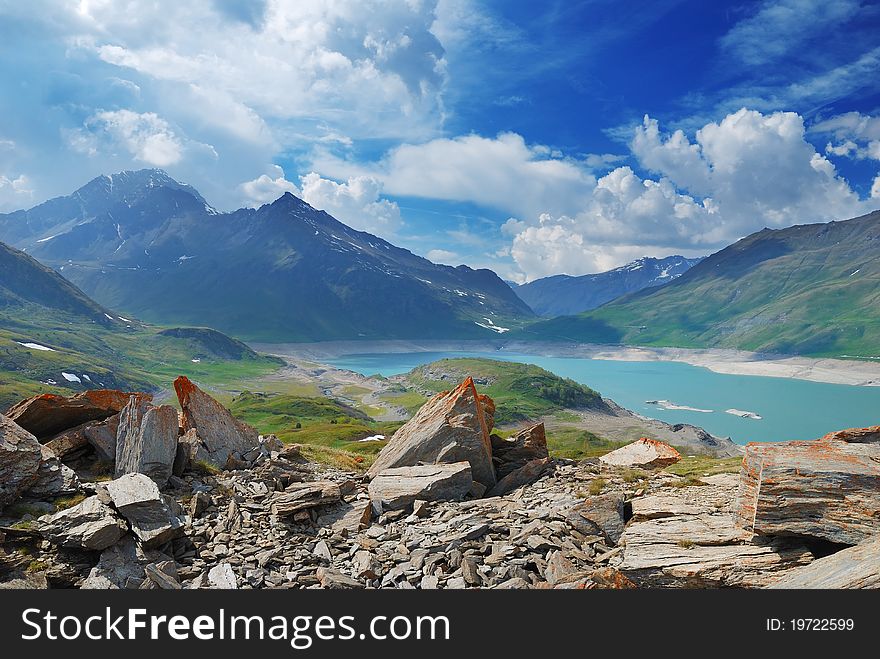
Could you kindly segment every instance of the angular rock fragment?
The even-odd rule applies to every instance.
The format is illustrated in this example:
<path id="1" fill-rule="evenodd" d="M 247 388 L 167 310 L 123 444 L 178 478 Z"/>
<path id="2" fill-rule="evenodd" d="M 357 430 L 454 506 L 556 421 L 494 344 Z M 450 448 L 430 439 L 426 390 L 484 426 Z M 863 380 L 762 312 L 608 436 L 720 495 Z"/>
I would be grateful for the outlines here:
<path id="1" fill-rule="evenodd" d="M 504 439 L 496 435 L 491 435 L 492 456 L 497 478 L 502 479 L 509 474 L 521 468 L 531 461 L 549 457 L 544 424 L 540 423 L 522 430 L 509 438 Z"/>
<path id="2" fill-rule="evenodd" d="M 39 468 L 41 463 L 41 448 L 36 438 L 30 433 L 3 415 L 0 415 L 0 509 L 17 499 L 20 495 L 37 481 Z"/>
<path id="3" fill-rule="evenodd" d="M 623 552 L 612 559 L 611 564 L 640 587 L 683 587 L 712 588 L 724 586 L 762 587 L 770 583 L 785 571 L 812 562 L 813 555 L 804 544 L 795 539 L 770 539 L 758 538 L 736 526 L 732 509 L 739 478 L 732 474 L 723 474 L 704 478 L 705 486 L 679 488 L 674 492 L 636 498 L 633 503 L 633 517 L 620 539 Z"/>
<path id="4" fill-rule="evenodd" d="M 119 412 L 128 402 L 130 397 L 135 394 L 112 390 L 90 390 L 68 397 L 51 394 L 42 394 L 20 402 L 9 409 L 6 415 L 11 419 L 43 441 L 52 437 L 63 431 L 79 426 L 87 422 L 105 419 Z M 144 396 L 148 394 L 137 394 Z"/>
<path id="5" fill-rule="evenodd" d="M 666 443 L 646 438 L 643 438 L 604 455 L 599 458 L 600 462 L 610 466 L 621 467 L 629 467 L 647 469 L 659 469 L 678 462 L 681 457 L 677 451 Z"/>
<path id="6" fill-rule="evenodd" d="M 150 563 L 144 569 L 146 575 L 153 583 L 157 588 L 165 590 L 180 590 L 182 586 L 179 581 L 176 564 L 172 561 L 164 561 L 157 563 Z"/>
<path id="7" fill-rule="evenodd" d="M 334 569 L 325 567 L 319 567 L 316 574 L 321 586 L 328 589 L 360 589 L 364 588 L 364 584 Z"/>
<path id="8" fill-rule="evenodd" d="M 549 457 L 541 459 L 536 459 L 531 461 L 509 473 L 505 476 L 494 486 L 486 493 L 486 497 L 502 496 L 511 492 L 523 486 L 533 483 L 541 477 L 551 466 L 551 461 Z"/>
<path id="9" fill-rule="evenodd" d="M 458 463 L 411 466 L 386 469 L 375 476 L 369 485 L 368 492 L 375 508 L 379 510 L 398 510 L 408 508 L 415 500 L 432 501 L 450 501 L 461 500 L 471 491 L 472 473 L 469 462 L 456 462 Z"/>
<path id="10" fill-rule="evenodd" d="M 341 498 L 341 493 L 338 484 L 328 481 L 314 481 L 316 482 L 296 483 L 288 487 L 284 492 L 276 494 L 271 501 L 271 510 L 274 515 L 283 516 L 293 515 L 297 512 L 338 502 Z"/>
<path id="11" fill-rule="evenodd" d="M 116 449 L 119 420 L 119 414 L 114 414 L 106 419 L 99 421 L 86 423 L 83 428 L 83 434 L 87 442 L 93 447 L 96 457 L 100 460 L 114 464 L 116 460 Z"/>
<path id="12" fill-rule="evenodd" d="M 127 526 L 115 511 L 100 501 L 99 496 L 92 496 L 72 507 L 53 514 L 40 517 L 37 523 L 37 531 L 50 542 L 64 547 L 98 551 L 104 550 L 118 542 L 128 530 Z"/>
<path id="13" fill-rule="evenodd" d="M 470 463 L 474 481 L 480 482 L 488 488 L 494 486 L 497 480 L 492 462 L 492 449 L 490 436 L 491 424 L 487 422 L 487 416 L 491 421 L 494 405 L 488 397 L 478 394 L 472 378 L 468 378 L 453 391 L 439 393 L 423 405 L 413 418 L 396 431 L 389 442 L 381 451 L 368 473 L 372 477 L 390 468 L 414 466 L 420 464 L 440 464 L 466 461 Z"/>
<path id="14" fill-rule="evenodd" d="M 210 588 L 226 590 L 238 589 L 238 581 L 235 573 L 232 567 L 229 563 L 220 563 L 209 570 L 207 574 L 207 580 Z"/>
<path id="15" fill-rule="evenodd" d="M 85 434 L 85 424 L 69 429 L 65 430 L 49 439 L 43 442 L 59 459 L 70 460 L 75 458 L 83 454 L 87 451 L 89 444 Z"/>
<path id="16" fill-rule="evenodd" d="M 166 556 L 158 552 L 145 549 L 139 545 L 132 536 L 126 535 L 122 540 L 102 552 L 97 564 L 91 571 L 81 586 L 82 589 L 139 589 L 146 578 L 145 568 L 149 565 L 168 560 Z"/>
<path id="17" fill-rule="evenodd" d="M 576 530 L 585 535 L 601 535 L 613 545 L 617 544 L 624 531 L 624 496 L 620 493 L 608 493 L 587 498 L 584 502 L 566 511 L 565 517 Z"/>
<path id="18" fill-rule="evenodd" d="M 74 471 L 62 463 L 47 445 L 41 445 L 41 462 L 37 472 L 36 482 L 24 493 L 25 497 L 33 499 L 46 500 L 73 495 L 80 491 L 81 485 L 79 479 Z"/>
<path id="19" fill-rule="evenodd" d="M 240 459 L 241 456 L 259 445 L 259 435 L 256 430 L 246 424 L 235 419 L 228 410 L 185 377 L 181 376 L 175 380 L 174 385 L 182 411 L 184 433 L 194 429 L 202 443 L 196 459 L 206 461 L 218 468 L 225 468 L 230 458 Z"/>
<path id="20" fill-rule="evenodd" d="M 157 547 L 183 534 L 183 523 L 182 514 L 176 501 L 161 494 L 155 482 L 145 474 L 127 474 L 101 485 L 117 511 L 129 522 L 132 531 L 140 540 L 143 546 L 149 548 Z"/>
<path id="21" fill-rule="evenodd" d="M 778 580 L 767 586 L 774 589 L 880 589 L 880 535 L 857 545 L 816 560 L 808 565 L 794 569 L 786 573 Z"/>
<path id="22" fill-rule="evenodd" d="M 839 544 L 854 545 L 880 533 L 880 442 L 867 441 L 874 432 L 840 431 L 820 440 L 747 444 L 740 476 L 741 480 L 736 509 L 737 523 L 746 530 L 765 536 L 796 536 L 822 539 Z M 856 441 L 842 441 L 841 436 L 852 436 Z"/>
<path id="23" fill-rule="evenodd" d="M 345 531 L 351 534 L 355 533 L 369 526 L 372 514 L 372 506 L 368 500 L 361 500 L 351 503 L 343 503 L 323 511 L 316 522 L 320 526 L 329 526 L 334 531 Z"/>
<path id="24" fill-rule="evenodd" d="M 150 477 L 161 487 L 165 485 L 172 474 L 172 470 L 177 451 L 178 435 L 178 412 L 170 406 L 155 406 L 142 397 L 132 396 L 128 404 L 124 407 L 119 416 L 116 451 L 115 476 L 120 476 L 132 473 L 144 474 Z"/>

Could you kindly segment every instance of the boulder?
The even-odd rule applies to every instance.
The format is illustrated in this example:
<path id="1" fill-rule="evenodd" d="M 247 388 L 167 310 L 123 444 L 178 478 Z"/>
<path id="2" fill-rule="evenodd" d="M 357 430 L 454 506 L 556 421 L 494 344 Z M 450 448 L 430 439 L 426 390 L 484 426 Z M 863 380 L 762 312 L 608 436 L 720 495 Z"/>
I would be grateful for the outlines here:
<path id="1" fill-rule="evenodd" d="M 747 445 L 740 476 L 740 487 L 736 510 L 739 527 L 756 534 L 768 536 L 796 536 L 823 539 L 837 544 L 855 545 L 880 532 L 880 442 L 868 439 L 875 433 L 850 430 L 832 434 L 820 440 L 773 443 L 751 443 Z M 854 441 L 842 440 L 850 436 Z"/>
<path id="2" fill-rule="evenodd" d="M 491 435 L 492 457 L 496 475 L 499 480 L 533 460 L 549 458 L 544 424 L 540 423 L 520 431 L 511 437 L 505 439 L 495 435 Z"/>
<path id="3" fill-rule="evenodd" d="M 494 414 L 494 403 L 487 397 L 477 393 L 473 380 L 469 377 L 454 390 L 438 394 L 423 405 L 413 418 L 396 431 L 388 443 L 381 451 L 368 473 L 372 478 L 389 468 L 410 467 L 421 464 L 456 463 L 466 461 L 470 464 L 473 479 L 491 489 L 497 481 L 492 461 L 491 424 Z"/>
<path id="4" fill-rule="evenodd" d="M 733 474 L 722 474 L 703 478 L 705 485 L 679 488 L 633 499 L 633 516 L 618 543 L 624 549 L 610 564 L 640 587 L 674 587 L 713 588 L 731 586 L 751 588 L 767 586 L 783 573 L 812 561 L 814 556 L 803 543 L 793 538 L 760 538 L 736 526 L 733 508 L 739 478 Z"/>
<path id="5" fill-rule="evenodd" d="M 836 431 L 826 434 L 821 441 L 843 441 L 851 443 L 880 443 L 880 426 L 874 426 L 863 428 L 854 428 Z"/>
<path id="6" fill-rule="evenodd" d="M 590 497 L 583 502 L 567 510 L 565 514 L 567 520 L 576 530 L 585 535 L 602 535 L 610 545 L 616 545 L 624 531 L 624 496 L 620 493 L 609 493 Z"/>
<path id="7" fill-rule="evenodd" d="M 169 406 L 155 406 L 142 397 L 132 396 L 128 404 L 120 413 L 117 438 L 115 473 L 117 477 L 125 474 L 140 473 L 149 476 L 162 488 L 171 476 L 177 450 L 179 428 L 177 411 Z"/>
<path id="8" fill-rule="evenodd" d="M 540 478 L 551 466 L 551 462 L 549 457 L 532 460 L 504 476 L 501 480 L 486 493 L 486 497 L 502 496 L 511 492 L 523 486 L 531 484 Z"/>
<path id="9" fill-rule="evenodd" d="M 602 456 L 598 459 L 604 464 L 616 467 L 626 467 L 648 469 L 657 469 L 666 467 L 679 461 L 682 457 L 674 448 L 663 442 L 646 438 L 642 438 Z"/>
<path id="10" fill-rule="evenodd" d="M 41 445 L 41 462 L 37 472 L 37 478 L 34 484 L 25 492 L 23 496 L 30 499 L 47 500 L 75 494 L 80 491 L 81 487 L 79 479 L 74 471 L 65 465 L 61 461 L 47 445 Z"/>
<path id="11" fill-rule="evenodd" d="M 36 483 L 41 462 L 41 449 L 36 437 L 4 416 L 0 414 L 0 509 L 17 499 L 20 494 Z"/>
<path id="12" fill-rule="evenodd" d="M 195 428 L 192 428 L 179 437 L 177 444 L 175 456 L 172 471 L 174 476 L 181 476 L 193 466 L 199 459 L 199 451 L 204 450 L 202 441 L 199 438 Z"/>
<path id="13" fill-rule="evenodd" d="M 368 488 L 370 499 L 377 510 L 394 510 L 405 509 L 412 505 L 415 500 L 432 501 L 444 501 L 461 500 L 470 492 L 472 481 L 471 465 L 465 461 L 455 463 L 412 466 L 386 469 L 374 477 Z"/>
<path id="14" fill-rule="evenodd" d="M 238 458 L 259 445 L 259 435 L 256 430 L 246 424 L 235 419 L 228 410 L 185 377 L 181 376 L 175 380 L 174 385 L 182 411 L 182 426 L 185 432 L 194 429 L 202 443 L 198 451 L 200 458 L 218 468 L 224 468 L 231 457 Z"/>
<path id="15" fill-rule="evenodd" d="M 148 476 L 138 473 L 131 473 L 102 484 L 99 494 L 105 494 L 116 509 L 129 523 L 132 531 L 146 548 L 154 548 L 182 535 L 184 528 L 184 521 L 178 504 L 172 498 L 163 496 L 154 481 Z"/>
<path id="16" fill-rule="evenodd" d="M 358 500 L 351 503 L 343 502 L 324 511 L 316 522 L 320 526 L 329 526 L 333 531 L 338 532 L 344 531 L 351 535 L 370 525 L 372 510 L 371 503 L 367 500 Z"/>
<path id="17" fill-rule="evenodd" d="M 87 441 L 93 448 L 98 459 L 115 465 L 116 457 L 116 448 L 120 414 L 114 414 L 106 419 L 99 421 L 86 423 L 83 429 L 83 433 Z"/>
<path id="18" fill-rule="evenodd" d="M 872 539 L 814 561 L 810 564 L 790 571 L 768 587 L 775 589 L 880 589 L 880 534 Z"/>
<path id="19" fill-rule="evenodd" d="M 271 501 L 271 510 L 274 515 L 285 516 L 304 510 L 339 502 L 342 496 L 339 486 L 335 483 L 328 481 L 314 481 L 316 482 L 295 483 L 273 497 Z"/>
<path id="20" fill-rule="evenodd" d="M 107 505 L 100 500 L 98 496 L 91 496 L 74 506 L 51 515 L 41 516 L 37 522 L 37 531 L 50 542 L 64 547 L 100 551 L 112 546 L 124 536 L 128 529 L 124 521 Z"/>
<path id="21" fill-rule="evenodd" d="M 51 394 L 42 394 L 20 402 L 9 409 L 6 415 L 11 419 L 43 441 L 52 437 L 63 431 L 91 421 L 103 420 L 119 412 L 127 404 L 132 393 L 110 390 L 90 390 L 68 397 Z"/>

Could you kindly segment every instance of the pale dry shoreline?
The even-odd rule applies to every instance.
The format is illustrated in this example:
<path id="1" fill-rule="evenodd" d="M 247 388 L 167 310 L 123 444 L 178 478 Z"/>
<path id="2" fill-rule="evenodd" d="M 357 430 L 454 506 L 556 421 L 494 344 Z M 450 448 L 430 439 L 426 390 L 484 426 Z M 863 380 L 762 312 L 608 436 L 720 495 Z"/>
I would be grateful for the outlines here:
<path id="1" fill-rule="evenodd" d="M 818 359 L 796 356 L 772 355 L 725 349 L 652 348 L 587 344 L 526 342 L 494 340 L 478 341 L 419 341 L 392 340 L 388 341 L 359 341 L 276 344 L 252 344 L 253 348 L 261 352 L 319 361 L 352 354 L 426 352 L 489 352 L 525 354 L 553 357 L 567 357 L 625 361 L 675 361 L 706 368 L 718 373 L 770 377 L 791 378 L 817 382 L 861 386 L 880 386 L 880 362 L 824 358 Z"/>

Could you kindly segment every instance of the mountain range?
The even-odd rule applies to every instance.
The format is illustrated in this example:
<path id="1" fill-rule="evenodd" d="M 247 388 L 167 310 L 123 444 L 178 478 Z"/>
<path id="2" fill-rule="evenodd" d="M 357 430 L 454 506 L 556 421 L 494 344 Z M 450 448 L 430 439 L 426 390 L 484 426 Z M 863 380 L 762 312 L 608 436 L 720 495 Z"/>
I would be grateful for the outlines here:
<path id="1" fill-rule="evenodd" d="M 794 226 L 779 230 L 763 229 L 706 258 L 680 277 L 662 287 L 645 289 L 583 314 L 542 321 L 529 327 L 522 335 L 535 339 L 687 347 L 721 347 L 763 352 L 829 356 L 880 357 L 880 210 L 846 221 Z"/>
<path id="2" fill-rule="evenodd" d="M 580 276 L 558 275 L 538 279 L 522 285 L 511 284 L 515 292 L 538 316 L 551 317 L 576 314 L 594 309 L 620 296 L 647 288 L 663 285 L 682 275 L 703 259 L 699 258 L 686 258 L 678 255 L 661 258 L 643 257 L 623 266 L 605 272 Z"/>
<path id="3" fill-rule="evenodd" d="M 179 373 L 198 375 L 209 382 L 232 374 L 251 375 L 275 369 L 280 365 L 277 359 L 258 355 L 246 345 L 214 330 L 200 327 L 155 328 L 122 316 L 98 304 L 59 274 L 22 252 L 0 242 L 0 412 L 13 402 L 37 393 L 93 388 L 117 388 L 129 390 L 153 390 L 168 384 L 167 379 Z"/>
<path id="4" fill-rule="evenodd" d="M 535 315 L 493 271 L 438 265 L 375 236 L 354 230 L 289 193 L 257 209 L 244 208 L 230 213 L 216 212 L 195 189 L 176 181 L 161 170 L 142 170 L 98 177 L 70 195 L 53 199 L 33 208 L 0 216 L 0 238 L 57 270 L 101 304 L 150 322 L 206 325 L 243 338 L 266 341 L 287 341 L 380 338 L 488 338 L 522 326 Z"/>

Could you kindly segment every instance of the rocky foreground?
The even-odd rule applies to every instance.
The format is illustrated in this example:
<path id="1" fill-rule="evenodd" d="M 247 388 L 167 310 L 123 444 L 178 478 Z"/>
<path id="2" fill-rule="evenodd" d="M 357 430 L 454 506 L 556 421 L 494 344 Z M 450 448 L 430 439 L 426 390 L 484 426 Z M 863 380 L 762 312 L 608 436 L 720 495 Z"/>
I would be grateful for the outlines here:
<path id="1" fill-rule="evenodd" d="M 468 379 L 455 389 L 435 396 L 392 437 L 366 475 L 345 472 L 305 461 L 296 445 L 286 445 L 234 419 L 228 411 L 184 377 L 174 383 L 181 409 L 154 405 L 148 395 L 97 390 L 69 397 L 41 395 L 14 405 L 0 422 L 0 588 L 471 588 L 800 587 L 866 588 L 880 586 L 880 427 L 838 432 L 816 441 L 748 445 L 741 472 L 688 479 L 661 470 L 681 459 L 676 450 L 660 441 L 640 440 L 597 459 L 575 462 L 550 458 L 542 424 L 533 425 L 506 439 L 493 432 L 495 405 Z"/>

